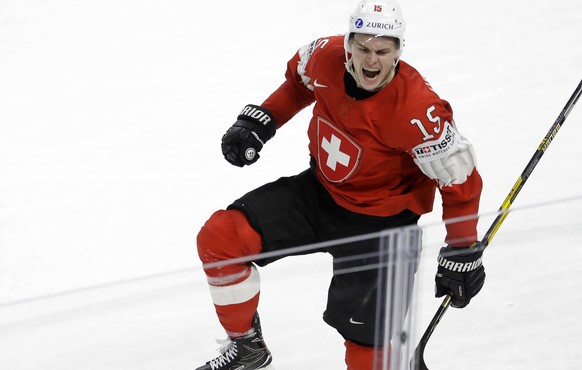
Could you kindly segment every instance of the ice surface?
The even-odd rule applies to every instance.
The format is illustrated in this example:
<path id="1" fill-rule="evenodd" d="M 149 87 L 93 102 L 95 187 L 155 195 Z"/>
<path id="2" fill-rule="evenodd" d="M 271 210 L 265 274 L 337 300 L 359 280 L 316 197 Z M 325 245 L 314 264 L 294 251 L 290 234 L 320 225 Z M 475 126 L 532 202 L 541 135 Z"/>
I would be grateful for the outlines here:
<path id="1" fill-rule="evenodd" d="M 299 114 L 263 149 L 259 163 L 241 170 L 223 161 L 218 140 L 244 104 L 259 103 L 282 82 L 285 64 L 297 48 L 319 36 L 343 33 L 356 1 L 286 1 L 86 0 L 2 0 L 0 4 L 0 368 L 9 370 L 136 369 L 193 369 L 216 354 L 213 339 L 224 336 L 216 320 L 195 249 L 195 233 L 210 214 L 252 188 L 283 175 L 295 174 L 307 166 L 306 130 L 310 109 Z M 458 0 L 444 1 L 402 1 L 408 25 L 403 59 L 415 66 L 453 107 L 457 124 L 475 146 L 485 183 L 480 231 L 485 233 L 494 214 L 582 77 L 582 4 L 578 0 L 469 2 Z M 580 177 L 582 107 L 577 105 L 514 204 L 514 209 L 485 256 L 488 279 L 482 294 L 465 310 L 450 309 L 434 334 L 425 354 L 430 369 L 578 369 L 582 361 L 581 280 L 582 195 Z M 278 370 L 304 368 L 308 356 L 314 369 L 343 369 L 343 344 L 337 334 L 320 320 L 332 267 L 324 254 L 286 259 L 261 270 L 263 284 L 260 308 L 264 330 Z M 422 331 L 441 302 L 432 297 L 432 276 L 443 233 L 438 199 L 433 214 L 422 217 L 425 244 L 419 275 L 417 330 Z"/>

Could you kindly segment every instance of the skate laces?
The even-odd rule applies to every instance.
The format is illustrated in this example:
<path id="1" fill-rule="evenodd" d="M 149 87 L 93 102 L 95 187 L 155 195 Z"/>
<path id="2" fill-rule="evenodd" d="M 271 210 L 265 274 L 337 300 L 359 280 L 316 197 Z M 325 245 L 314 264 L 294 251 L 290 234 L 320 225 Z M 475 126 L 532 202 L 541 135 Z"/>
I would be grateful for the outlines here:
<path id="1" fill-rule="evenodd" d="M 235 342 L 229 339 L 222 340 L 218 339 L 216 341 L 220 346 L 218 351 L 221 355 L 209 362 L 212 369 L 217 369 L 221 366 L 225 365 L 236 357 L 238 353 L 237 347 Z"/>

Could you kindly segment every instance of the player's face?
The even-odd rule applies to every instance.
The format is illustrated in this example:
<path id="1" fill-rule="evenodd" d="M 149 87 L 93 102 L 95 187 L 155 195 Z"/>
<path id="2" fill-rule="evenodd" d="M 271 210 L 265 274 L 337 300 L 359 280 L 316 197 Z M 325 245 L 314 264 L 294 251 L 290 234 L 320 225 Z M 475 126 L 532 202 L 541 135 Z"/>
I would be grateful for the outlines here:
<path id="1" fill-rule="evenodd" d="M 398 51 L 396 42 L 392 39 L 385 37 L 379 37 L 363 34 L 355 34 L 351 41 L 350 46 L 354 70 L 359 79 L 362 88 L 369 91 L 375 91 L 381 88 L 393 78 L 394 61 L 396 60 Z"/>

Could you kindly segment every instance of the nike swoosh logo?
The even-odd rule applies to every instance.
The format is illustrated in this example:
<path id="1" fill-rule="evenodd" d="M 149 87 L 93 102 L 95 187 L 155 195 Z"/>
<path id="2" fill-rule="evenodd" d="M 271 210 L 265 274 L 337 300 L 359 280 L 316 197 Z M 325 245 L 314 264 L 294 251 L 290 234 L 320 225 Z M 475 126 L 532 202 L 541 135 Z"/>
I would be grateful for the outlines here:
<path id="1" fill-rule="evenodd" d="M 324 85 L 317 82 L 317 78 L 314 82 L 314 87 L 316 87 L 325 88 L 329 86 L 325 85 Z"/>
<path id="2" fill-rule="evenodd" d="M 353 318 L 350 318 L 349 321 L 351 324 L 358 325 L 364 325 L 364 322 L 355 321 Z"/>

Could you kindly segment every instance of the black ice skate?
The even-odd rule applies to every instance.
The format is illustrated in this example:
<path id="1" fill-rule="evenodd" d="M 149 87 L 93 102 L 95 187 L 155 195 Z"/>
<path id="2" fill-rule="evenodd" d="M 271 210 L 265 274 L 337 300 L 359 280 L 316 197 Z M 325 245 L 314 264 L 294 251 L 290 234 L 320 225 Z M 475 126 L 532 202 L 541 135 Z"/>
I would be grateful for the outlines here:
<path id="1" fill-rule="evenodd" d="M 272 360 L 272 356 L 263 339 L 258 314 L 256 314 L 254 320 L 254 326 L 255 332 L 246 336 L 238 338 L 227 339 L 224 344 L 219 350 L 221 355 L 195 370 L 253 370 L 257 369 L 270 370 L 275 370 L 270 364 Z"/>

